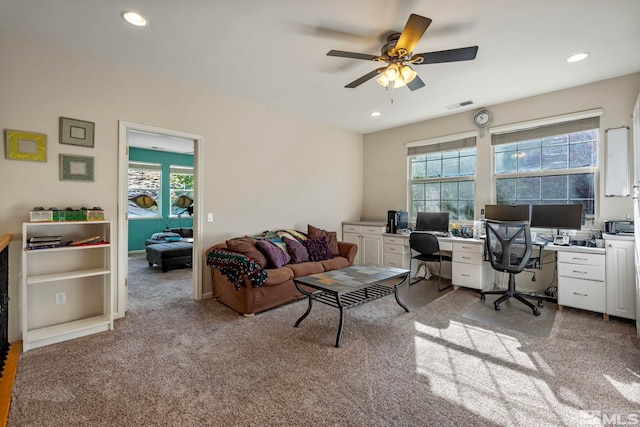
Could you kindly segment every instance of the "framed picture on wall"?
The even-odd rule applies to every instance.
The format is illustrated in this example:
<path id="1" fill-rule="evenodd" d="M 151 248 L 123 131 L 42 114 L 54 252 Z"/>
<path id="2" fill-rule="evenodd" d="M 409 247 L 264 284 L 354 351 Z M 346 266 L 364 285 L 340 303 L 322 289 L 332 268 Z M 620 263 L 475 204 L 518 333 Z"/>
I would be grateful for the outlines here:
<path id="1" fill-rule="evenodd" d="M 6 159 L 22 160 L 43 162 L 47 162 L 47 135 L 39 133 L 7 129 L 5 132 L 5 155 Z"/>
<path id="2" fill-rule="evenodd" d="M 94 157 L 63 154 L 59 155 L 60 180 L 68 180 L 94 182 Z"/>
<path id="3" fill-rule="evenodd" d="M 67 144 L 94 148 L 94 132 L 95 124 L 91 122 L 68 118 L 60 117 L 59 124 L 60 144 Z"/>

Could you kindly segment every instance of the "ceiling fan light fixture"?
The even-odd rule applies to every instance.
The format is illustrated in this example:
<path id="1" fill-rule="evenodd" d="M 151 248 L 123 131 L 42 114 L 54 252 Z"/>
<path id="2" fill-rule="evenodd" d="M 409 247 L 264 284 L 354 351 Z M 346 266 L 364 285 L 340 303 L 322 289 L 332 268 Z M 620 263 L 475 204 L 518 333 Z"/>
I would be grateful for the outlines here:
<path id="1" fill-rule="evenodd" d="M 405 83 L 407 84 L 414 80 L 417 75 L 417 73 L 410 67 L 406 65 L 404 65 L 401 69 L 401 74 Z"/>
<path id="2" fill-rule="evenodd" d="M 376 80 L 381 85 L 387 88 L 393 87 L 394 88 L 399 88 L 405 86 L 415 78 L 417 74 L 412 68 L 406 65 L 399 65 L 395 63 L 389 65 L 380 75 Z"/>
<path id="3" fill-rule="evenodd" d="M 382 72 L 376 80 L 377 83 L 386 88 L 388 86 L 389 82 L 389 81 L 384 74 Z"/>
<path id="4" fill-rule="evenodd" d="M 394 63 L 395 64 L 390 64 L 383 73 L 389 82 L 390 81 L 394 81 L 400 77 L 400 70 L 398 65 Z"/>

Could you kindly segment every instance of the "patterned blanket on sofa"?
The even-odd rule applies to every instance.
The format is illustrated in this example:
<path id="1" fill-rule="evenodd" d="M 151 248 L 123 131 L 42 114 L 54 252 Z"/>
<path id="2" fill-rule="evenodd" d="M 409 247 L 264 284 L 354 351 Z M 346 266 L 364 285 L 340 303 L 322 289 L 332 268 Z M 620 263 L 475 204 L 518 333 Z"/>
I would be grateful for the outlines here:
<path id="1" fill-rule="evenodd" d="M 244 284 L 243 275 L 247 275 L 254 287 L 262 287 L 267 278 L 267 272 L 263 270 L 261 266 L 245 255 L 222 248 L 218 248 L 210 251 L 207 255 L 207 265 L 214 268 L 218 269 L 222 274 L 226 276 L 229 281 L 234 284 L 236 290 L 239 290 L 240 286 Z"/>

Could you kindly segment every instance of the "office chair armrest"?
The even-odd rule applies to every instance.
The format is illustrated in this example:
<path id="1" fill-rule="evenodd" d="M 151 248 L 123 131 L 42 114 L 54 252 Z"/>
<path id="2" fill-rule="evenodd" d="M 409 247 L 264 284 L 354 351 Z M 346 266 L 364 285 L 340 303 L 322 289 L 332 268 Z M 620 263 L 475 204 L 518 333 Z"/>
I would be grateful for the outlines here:
<path id="1" fill-rule="evenodd" d="M 538 257 L 533 257 L 534 260 L 535 258 L 535 263 L 532 267 L 537 269 L 542 270 L 543 265 L 544 251 L 545 244 L 535 244 L 534 242 L 534 246 L 538 246 L 539 252 Z"/>

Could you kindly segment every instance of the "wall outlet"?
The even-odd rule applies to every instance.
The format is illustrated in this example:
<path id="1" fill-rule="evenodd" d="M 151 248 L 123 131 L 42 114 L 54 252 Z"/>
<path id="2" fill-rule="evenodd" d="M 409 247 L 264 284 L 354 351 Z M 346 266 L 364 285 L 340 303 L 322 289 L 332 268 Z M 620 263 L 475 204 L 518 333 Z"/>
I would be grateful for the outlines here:
<path id="1" fill-rule="evenodd" d="M 213 213 L 208 213 L 207 216 L 207 222 L 213 222 Z"/>
<path id="2" fill-rule="evenodd" d="M 56 300 L 56 305 L 66 304 L 66 293 L 64 292 L 59 292 L 55 294 Z"/>

